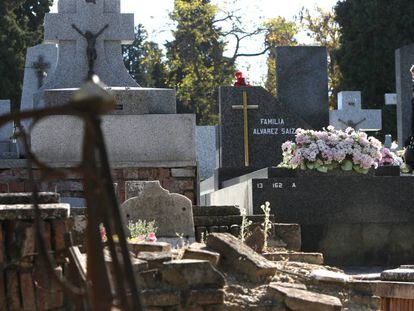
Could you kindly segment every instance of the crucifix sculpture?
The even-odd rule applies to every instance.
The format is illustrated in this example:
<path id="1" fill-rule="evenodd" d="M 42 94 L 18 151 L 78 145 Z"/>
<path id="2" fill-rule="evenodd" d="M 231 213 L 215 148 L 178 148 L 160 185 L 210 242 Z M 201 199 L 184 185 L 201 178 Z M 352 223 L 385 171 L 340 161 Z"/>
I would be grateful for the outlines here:
<path id="1" fill-rule="evenodd" d="M 245 165 L 247 168 L 250 164 L 249 151 L 249 139 L 248 114 L 248 110 L 256 110 L 260 107 L 257 105 L 248 105 L 247 91 L 243 91 L 243 105 L 234 105 L 233 104 L 232 109 L 237 110 L 243 110 L 243 114 L 244 122 L 243 120 L 244 134 L 244 159 Z"/>
<path id="2" fill-rule="evenodd" d="M 72 28 L 74 29 L 87 40 L 87 48 L 86 50 L 89 68 L 88 74 L 88 78 L 90 78 L 95 74 L 94 71 L 94 66 L 95 62 L 98 57 L 96 47 L 96 41 L 99 36 L 110 26 L 107 24 L 97 33 L 95 34 L 90 31 L 83 32 L 74 24 L 72 24 Z"/>
<path id="3" fill-rule="evenodd" d="M 45 62 L 44 59 L 44 58 L 41 54 L 36 62 L 32 63 L 32 67 L 34 70 L 36 74 L 38 81 L 38 89 L 40 89 L 43 85 L 44 80 L 47 76 L 47 74 L 46 70 L 50 68 L 50 64 Z"/>

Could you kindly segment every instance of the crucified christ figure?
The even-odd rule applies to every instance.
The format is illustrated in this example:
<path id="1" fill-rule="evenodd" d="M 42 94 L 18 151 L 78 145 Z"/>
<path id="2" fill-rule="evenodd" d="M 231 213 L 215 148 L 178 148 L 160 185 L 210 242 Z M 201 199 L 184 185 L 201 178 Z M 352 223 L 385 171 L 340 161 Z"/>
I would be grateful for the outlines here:
<path id="1" fill-rule="evenodd" d="M 96 49 L 96 42 L 97 38 L 110 26 L 108 24 L 103 27 L 99 32 L 95 34 L 90 31 L 86 31 L 84 34 L 75 24 L 72 24 L 72 28 L 73 28 L 87 40 L 87 51 L 86 49 L 89 68 L 88 77 L 90 78 L 94 73 L 94 65 L 97 58 L 98 57 Z"/>

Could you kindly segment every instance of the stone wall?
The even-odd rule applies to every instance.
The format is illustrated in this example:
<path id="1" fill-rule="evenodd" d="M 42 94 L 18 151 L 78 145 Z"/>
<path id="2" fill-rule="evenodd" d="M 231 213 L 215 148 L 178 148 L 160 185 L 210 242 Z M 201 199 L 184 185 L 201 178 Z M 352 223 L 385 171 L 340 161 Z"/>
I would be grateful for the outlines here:
<path id="1" fill-rule="evenodd" d="M 146 168 L 129 167 L 125 168 L 116 168 L 112 169 L 113 180 L 117 185 L 117 192 L 120 203 L 125 200 L 125 181 L 142 181 L 159 180 L 163 188 L 168 190 L 173 193 L 177 193 L 182 194 L 189 198 L 195 205 L 196 195 L 196 187 L 197 175 L 195 167 L 177 168 Z M 7 168 L 0 168 L 0 193 L 11 192 L 31 192 L 30 183 L 28 177 L 27 169 L 20 167 L 11 167 Z M 40 190 L 45 192 L 52 191 L 57 191 L 63 197 L 70 197 L 79 198 L 83 197 L 83 186 L 81 176 L 70 172 L 65 180 L 53 180 L 41 183 Z M 34 175 L 37 180 L 40 178 L 40 171 L 35 170 Z"/>

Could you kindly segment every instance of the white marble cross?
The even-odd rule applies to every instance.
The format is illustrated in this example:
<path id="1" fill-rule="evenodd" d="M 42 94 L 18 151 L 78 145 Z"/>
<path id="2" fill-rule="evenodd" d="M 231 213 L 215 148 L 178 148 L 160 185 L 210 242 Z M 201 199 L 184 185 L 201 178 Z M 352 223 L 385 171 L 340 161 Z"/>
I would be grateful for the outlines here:
<path id="1" fill-rule="evenodd" d="M 357 130 L 368 131 L 377 131 L 382 129 L 382 111 L 380 110 L 369 109 L 365 110 L 361 108 L 361 92 L 354 92 L 347 91 L 338 93 L 338 110 L 330 110 L 330 125 L 334 126 L 337 129 L 344 129 L 351 127 Z"/>
<path id="2" fill-rule="evenodd" d="M 93 70 L 106 85 L 116 87 L 137 87 L 137 84 L 128 73 L 123 62 L 121 44 L 131 44 L 134 40 L 134 14 L 120 14 L 120 0 L 97 0 L 93 1 L 79 0 L 60 0 L 58 4 L 58 13 L 45 14 L 45 42 L 58 43 L 59 47 L 58 63 L 53 78 L 47 81 L 43 89 L 71 88 L 79 87 L 88 75 L 89 67 L 88 56 L 88 41 L 79 31 L 85 34 L 89 32 L 95 35 L 101 32 L 94 44 L 94 51 L 96 55 L 93 66 Z"/>

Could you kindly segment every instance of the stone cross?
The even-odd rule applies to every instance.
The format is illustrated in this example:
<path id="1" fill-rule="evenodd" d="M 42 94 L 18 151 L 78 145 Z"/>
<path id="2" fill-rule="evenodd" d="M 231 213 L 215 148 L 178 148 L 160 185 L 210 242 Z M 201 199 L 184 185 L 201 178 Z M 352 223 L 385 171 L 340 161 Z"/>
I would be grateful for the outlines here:
<path id="1" fill-rule="evenodd" d="M 32 63 L 32 67 L 34 70 L 36 74 L 38 81 L 38 87 L 39 89 L 42 87 L 44 80 L 47 76 L 47 69 L 51 68 L 50 67 L 50 64 L 44 61 L 44 57 L 41 55 L 39 55 L 38 59 L 36 62 Z"/>
<path id="2" fill-rule="evenodd" d="M 395 93 L 389 93 L 385 94 L 385 105 L 397 105 L 397 94 Z"/>
<path id="3" fill-rule="evenodd" d="M 58 4 L 58 13 L 46 14 L 45 21 L 45 42 L 59 43 L 59 54 L 57 67 L 53 79 L 48 79 L 44 88 L 50 89 L 69 88 L 79 87 L 88 75 L 92 64 L 93 70 L 106 85 L 116 87 L 138 87 L 136 83 L 128 73 L 123 63 L 121 44 L 131 44 L 134 40 L 134 14 L 120 14 L 120 0 L 97 0 L 93 1 L 77 0 L 60 0 Z M 87 40 L 86 34 L 95 34 L 91 40 Z"/>
<path id="4" fill-rule="evenodd" d="M 248 114 L 248 110 L 255 110 L 259 109 L 259 105 L 248 105 L 247 91 L 243 91 L 243 104 L 241 105 L 233 105 L 232 108 L 234 110 L 243 110 L 243 120 L 244 136 L 243 134 L 244 140 L 244 159 L 245 165 L 246 167 L 250 166 L 249 149 L 249 128 L 248 126 L 249 122 Z"/>
<path id="5" fill-rule="evenodd" d="M 382 129 L 382 111 L 373 109 L 363 110 L 361 106 L 361 92 L 352 92 L 346 91 L 338 93 L 338 110 L 334 110 L 330 111 L 330 125 L 334 126 L 337 129 L 344 129 L 351 127 L 357 130 L 368 131 L 377 131 Z"/>

